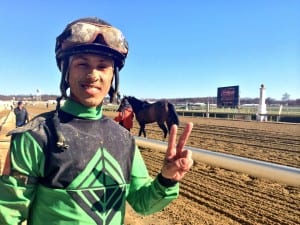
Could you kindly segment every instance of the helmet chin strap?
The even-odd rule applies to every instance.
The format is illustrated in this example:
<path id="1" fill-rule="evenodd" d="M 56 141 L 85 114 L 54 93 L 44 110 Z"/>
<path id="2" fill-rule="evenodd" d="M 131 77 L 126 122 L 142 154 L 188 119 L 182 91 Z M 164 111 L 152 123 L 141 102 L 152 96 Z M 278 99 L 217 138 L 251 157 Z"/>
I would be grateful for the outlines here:
<path id="1" fill-rule="evenodd" d="M 60 104 L 62 99 L 65 98 L 66 100 L 67 96 L 67 90 L 69 87 L 69 85 L 67 81 L 68 77 L 67 79 L 69 68 L 69 61 L 71 60 L 62 60 L 61 63 L 61 75 L 60 88 L 61 96 L 60 96 L 56 99 L 57 103 L 56 107 L 52 120 L 54 128 L 54 132 L 56 136 L 56 143 L 57 147 L 63 151 L 68 149 L 69 146 L 65 139 L 64 135 L 63 135 L 59 120 L 58 112 L 60 108 Z"/>
<path id="2" fill-rule="evenodd" d="M 69 64 L 70 60 L 62 60 L 61 65 L 62 63 L 61 67 L 61 71 L 62 77 L 61 75 L 60 89 L 62 97 L 67 98 L 67 90 L 69 87 L 68 81 L 66 80 L 68 80 Z"/>
<path id="3" fill-rule="evenodd" d="M 111 85 L 109 92 L 110 99 L 110 103 L 115 102 L 117 99 L 117 95 L 119 91 L 119 68 L 116 66 L 114 66 L 114 85 Z"/>

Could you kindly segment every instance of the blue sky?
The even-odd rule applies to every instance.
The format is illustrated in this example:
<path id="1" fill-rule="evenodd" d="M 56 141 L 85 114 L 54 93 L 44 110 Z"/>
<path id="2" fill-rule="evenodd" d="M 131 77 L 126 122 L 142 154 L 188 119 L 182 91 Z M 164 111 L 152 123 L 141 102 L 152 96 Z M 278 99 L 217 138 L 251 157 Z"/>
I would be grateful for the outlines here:
<path id="1" fill-rule="evenodd" d="M 259 97 L 259 88 L 262 83 L 266 88 L 266 97 L 280 100 L 285 92 L 289 94 L 291 99 L 300 98 L 300 0 L 179 0 L 165 1 L 161 0 L 141 1 L 137 0 L 125 1 L 118 0 L 114 1 L 89 0 L 65 1 L 11 0 L 1 2 L 0 15 L 0 25 L 1 29 L 0 42 L 0 94 L 8 95 L 19 94 L 35 94 L 38 88 L 42 94 L 59 94 L 60 74 L 56 66 L 54 53 L 55 39 L 69 22 L 80 17 L 95 16 L 106 20 L 122 30 L 129 43 L 130 51 L 124 68 L 121 72 L 121 93 L 142 98 L 168 98 L 217 96 L 217 87 L 239 85 L 241 98 L 254 98 Z"/>

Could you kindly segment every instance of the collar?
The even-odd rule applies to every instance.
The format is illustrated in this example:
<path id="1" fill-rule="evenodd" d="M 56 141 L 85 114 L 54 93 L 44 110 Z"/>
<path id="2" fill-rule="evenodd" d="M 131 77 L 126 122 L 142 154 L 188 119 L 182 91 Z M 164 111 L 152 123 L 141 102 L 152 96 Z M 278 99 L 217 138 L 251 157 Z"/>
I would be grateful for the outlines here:
<path id="1" fill-rule="evenodd" d="M 65 102 L 61 108 L 61 110 L 70 114 L 74 116 L 87 119 L 94 120 L 100 119 L 102 116 L 102 105 L 101 105 L 97 107 L 87 107 L 68 98 Z"/>

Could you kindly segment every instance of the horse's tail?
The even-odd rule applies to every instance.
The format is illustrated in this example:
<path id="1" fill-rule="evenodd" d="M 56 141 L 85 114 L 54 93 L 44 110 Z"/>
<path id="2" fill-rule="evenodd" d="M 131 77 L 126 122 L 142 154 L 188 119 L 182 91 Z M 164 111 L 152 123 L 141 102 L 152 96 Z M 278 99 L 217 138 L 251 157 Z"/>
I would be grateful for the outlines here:
<path id="1" fill-rule="evenodd" d="M 179 118 L 177 114 L 176 110 L 173 104 L 169 103 L 168 104 L 168 109 L 169 111 L 167 121 L 168 128 L 170 129 L 170 128 L 173 124 L 177 124 L 175 125 L 179 126 Z"/>

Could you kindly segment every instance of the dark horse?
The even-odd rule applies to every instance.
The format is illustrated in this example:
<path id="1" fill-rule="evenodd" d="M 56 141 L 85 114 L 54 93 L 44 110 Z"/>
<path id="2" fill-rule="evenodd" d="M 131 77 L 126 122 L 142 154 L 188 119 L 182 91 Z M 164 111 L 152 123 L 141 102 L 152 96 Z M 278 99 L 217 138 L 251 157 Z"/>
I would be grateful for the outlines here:
<path id="1" fill-rule="evenodd" d="M 132 107 L 136 118 L 140 126 L 139 135 L 140 137 L 143 132 L 144 137 L 146 137 L 145 126 L 146 124 L 151 123 L 157 122 L 158 126 L 162 129 L 164 134 L 165 139 L 172 125 L 175 124 L 179 126 L 179 119 L 175 109 L 174 105 L 170 103 L 166 100 L 162 100 L 152 103 L 146 101 L 142 101 L 134 97 L 130 96 L 126 96 L 122 98 L 121 104 L 127 100 Z"/>

